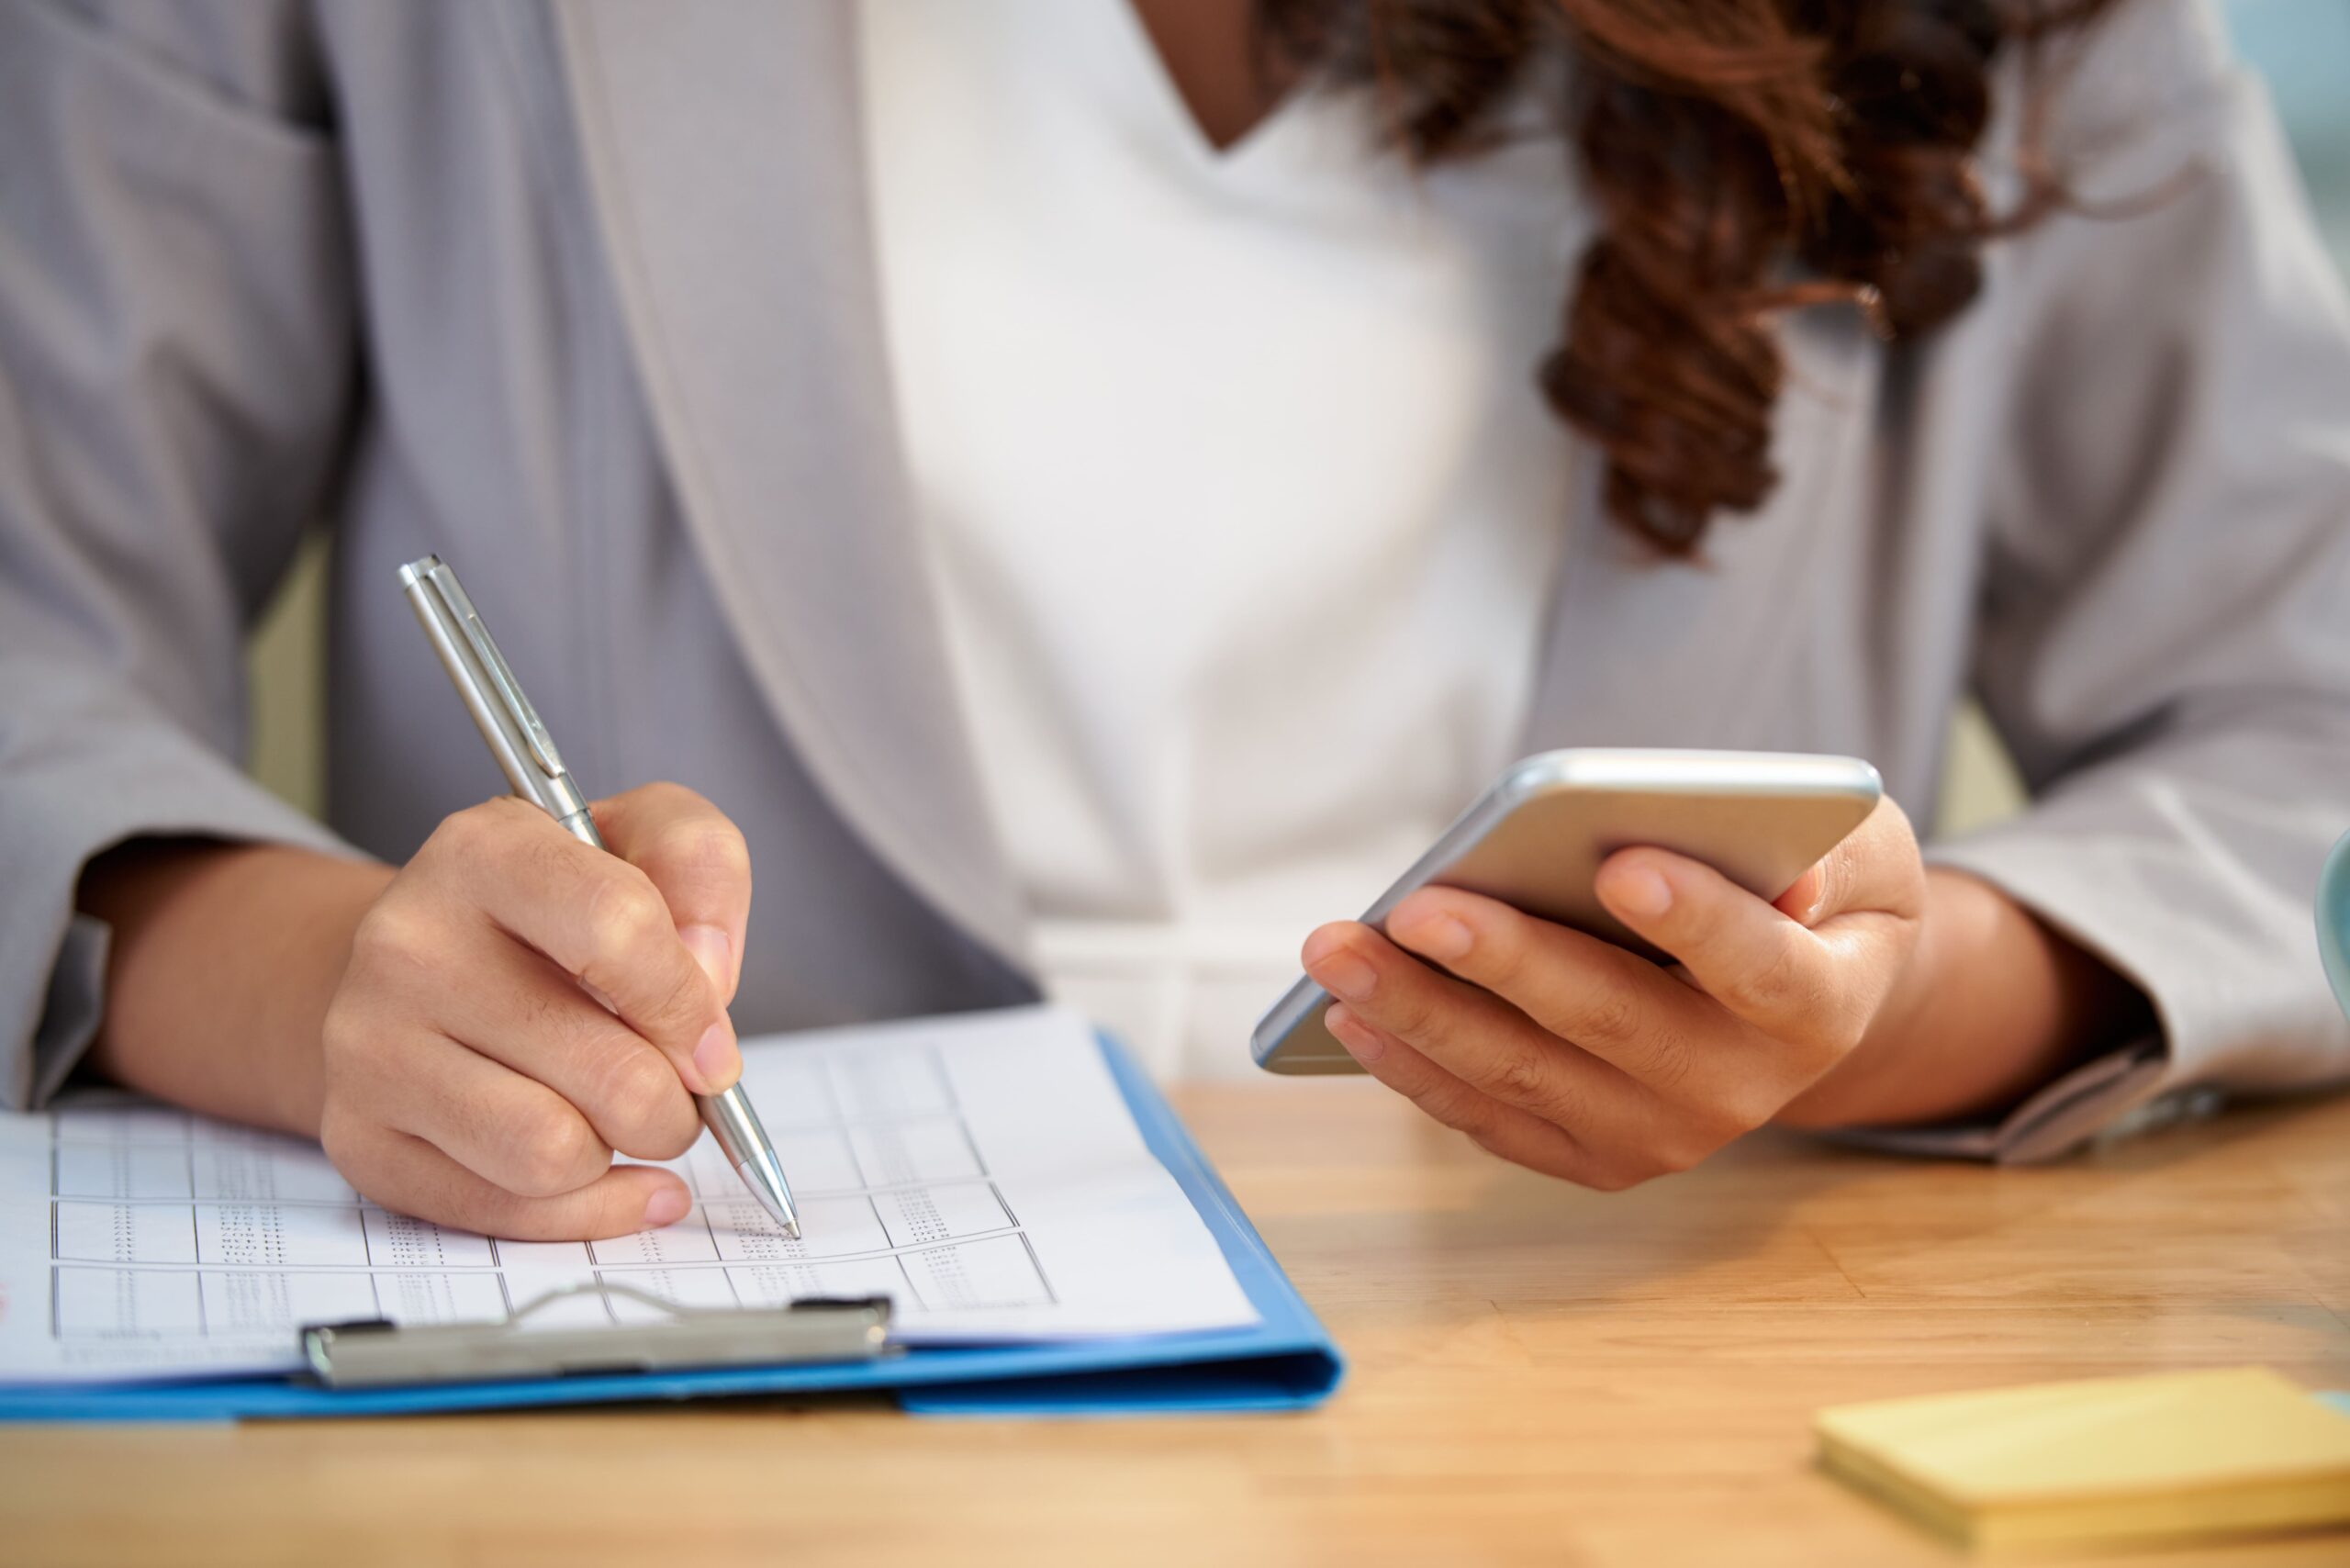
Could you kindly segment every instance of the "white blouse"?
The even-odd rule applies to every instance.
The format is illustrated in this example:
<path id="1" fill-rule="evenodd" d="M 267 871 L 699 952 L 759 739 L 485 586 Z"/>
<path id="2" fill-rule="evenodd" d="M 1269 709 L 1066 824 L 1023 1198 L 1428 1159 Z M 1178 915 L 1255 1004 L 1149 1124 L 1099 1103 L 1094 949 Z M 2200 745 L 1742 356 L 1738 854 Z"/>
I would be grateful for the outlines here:
<path id="1" fill-rule="evenodd" d="M 1480 160 L 1420 174 L 1373 147 L 1365 105 L 1330 93 L 1298 95 L 1232 149 L 1216 151 L 1192 120 L 1127 0 L 865 0 L 861 48 L 880 268 L 903 434 L 985 790 L 1035 915 L 1045 986 L 1119 1033 L 1159 1072 L 1245 1071 L 1249 1026 L 1296 973 L 1298 946 L 1316 923 L 1357 914 L 1514 755 L 1567 508 L 1569 442 L 1531 381 L 1556 329 L 1581 227 L 1567 156 L 1556 139 L 1531 137 Z"/>

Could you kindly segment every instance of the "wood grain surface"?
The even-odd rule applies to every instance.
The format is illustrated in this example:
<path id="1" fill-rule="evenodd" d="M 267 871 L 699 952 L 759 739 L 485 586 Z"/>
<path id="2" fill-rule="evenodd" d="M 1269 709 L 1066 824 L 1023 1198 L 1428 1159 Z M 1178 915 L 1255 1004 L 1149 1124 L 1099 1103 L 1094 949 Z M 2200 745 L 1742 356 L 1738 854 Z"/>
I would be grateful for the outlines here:
<path id="1" fill-rule="evenodd" d="M 660 1564 L 1268 1563 L 1952 1564 L 1964 1560 L 1814 1470 L 1809 1415 L 1833 1402 L 2069 1377 L 2263 1361 L 2311 1387 L 2350 1388 L 2350 1102 L 2301 1102 L 2238 1112 L 2037 1170 L 1888 1160 L 1767 1134 L 1690 1173 L 1615 1196 L 1583 1193 L 1500 1166 L 1364 1081 L 1300 1081 L 1197 1087 L 1177 1103 L 1353 1364 L 1346 1388 L 1320 1413 L 1273 1417 L 1023 1424 L 909 1419 L 877 1403 L 756 1402 L 696 1407 L 204 1428 L 0 1428 L 0 1563 Z M 2094 1559 L 2098 1564 L 2350 1564 L 2350 1537 L 2337 1533 Z"/>

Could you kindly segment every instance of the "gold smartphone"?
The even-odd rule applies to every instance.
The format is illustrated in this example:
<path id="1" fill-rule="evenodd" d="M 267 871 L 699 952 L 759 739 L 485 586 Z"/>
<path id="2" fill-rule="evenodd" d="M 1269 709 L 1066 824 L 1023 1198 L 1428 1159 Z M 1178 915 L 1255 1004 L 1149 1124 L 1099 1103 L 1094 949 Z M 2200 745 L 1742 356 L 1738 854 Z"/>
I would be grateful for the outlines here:
<path id="1" fill-rule="evenodd" d="M 1882 781 L 1870 763 L 1847 756 L 1695 750 L 1569 749 L 1539 754 L 1513 765 L 1360 918 L 1376 928 L 1408 893 L 1432 883 L 1476 891 L 1653 958 L 1662 956 L 1606 913 L 1593 891 L 1597 867 L 1618 848 L 1660 846 L 1704 862 L 1758 896 L 1774 900 L 1867 817 L 1882 796 Z M 1308 979 L 1301 978 L 1257 1025 L 1250 1043 L 1258 1066 L 1279 1074 L 1324 1074 L 1361 1070 L 1322 1024 L 1330 997 Z"/>

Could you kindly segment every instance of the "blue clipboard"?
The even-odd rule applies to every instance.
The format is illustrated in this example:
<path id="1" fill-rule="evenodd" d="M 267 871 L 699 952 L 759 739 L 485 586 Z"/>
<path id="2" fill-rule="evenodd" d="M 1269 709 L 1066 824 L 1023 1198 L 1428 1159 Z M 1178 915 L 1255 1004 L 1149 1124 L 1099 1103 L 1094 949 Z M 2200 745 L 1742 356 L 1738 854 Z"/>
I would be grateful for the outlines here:
<path id="1" fill-rule="evenodd" d="M 1172 1174 L 1215 1239 L 1260 1319 L 1255 1326 L 1233 1329 L 1047 1343 L 913 1349 L 881 1361 L 339 1390 L 294 1376 L 186 1382 L 0 1387 L 0 1422 L 176 1422 L 431 1413 L 691 1399 L 732 1395 L 888 1391 L 911 1413 L 967 1417 L 1099 1417 L 1303 1410 L 1326 1401 L 1344 1376 L 1341 1356 L 1158 1090 L 1113 1041 L 1101 1036 L 1102 1055 L 1149 1148 Z"/>

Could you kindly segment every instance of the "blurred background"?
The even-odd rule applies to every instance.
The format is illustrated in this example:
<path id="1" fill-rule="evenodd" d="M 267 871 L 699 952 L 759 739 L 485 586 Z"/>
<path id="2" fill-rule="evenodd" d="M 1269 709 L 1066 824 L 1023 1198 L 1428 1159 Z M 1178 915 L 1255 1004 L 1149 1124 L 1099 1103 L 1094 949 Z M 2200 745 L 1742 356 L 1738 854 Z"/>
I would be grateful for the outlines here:
<path id="1" fill-rule="evenodd" d="M 2346 275 L 2350 275 L 2350 0 L 2221 0 L 2227 25 L 2244 60 L 2264 77 L 2280 110 L 2326 239 Z M 319 734 L 323 699 L 323 543 L 315 539 L 249 644 L 253 705 L 248 766 L 264 784 L 314 814 L 323 798 L 323 770 Z M 1998 742 L 1978 715 L 1969 712 L 1957 723 L 1937 831 L 1953 833 L 2009 813 L 2020 802 L 2020 791 Z"/>

